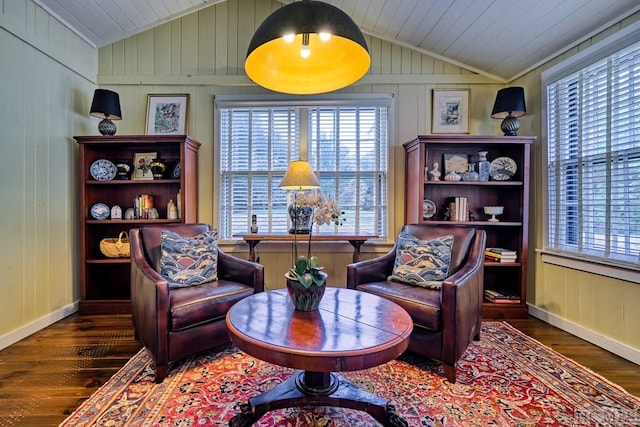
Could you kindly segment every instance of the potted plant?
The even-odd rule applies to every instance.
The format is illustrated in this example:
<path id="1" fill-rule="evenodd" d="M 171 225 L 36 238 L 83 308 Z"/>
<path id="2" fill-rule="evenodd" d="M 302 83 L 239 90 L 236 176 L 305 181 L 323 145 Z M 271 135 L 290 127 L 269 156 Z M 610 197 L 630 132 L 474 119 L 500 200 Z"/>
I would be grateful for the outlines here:
<path id="1" fill-rule="evenodd" d="M 329 224 L 342 225 L 344 221 L 344 211 L 340 210 L 337 204 L 333 199 L 324 197 L 321 193 L 300 192 L 296 194 L 295 203 L 301 206 L 310 206 L 314 208 L 312 219 L 309 229 L 307 244 L 307 254 L 298 256 L 296 243 L 294 246 L 294 266 L 284 275 L 287 279 L 287 288 L 296 309 L 304 311 L 312 311 L 317 309 L 324 292 L 327 275 L 324 271 L 318 257 L 311 255 L 311 243 L 314 223 L 320 225 Z"/>

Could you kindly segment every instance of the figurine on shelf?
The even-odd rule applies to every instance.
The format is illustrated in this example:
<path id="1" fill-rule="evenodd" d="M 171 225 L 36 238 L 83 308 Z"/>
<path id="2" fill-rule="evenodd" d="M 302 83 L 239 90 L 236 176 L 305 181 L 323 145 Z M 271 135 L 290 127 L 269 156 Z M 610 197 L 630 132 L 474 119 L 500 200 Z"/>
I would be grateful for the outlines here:
<path id="1" fill-rule="evenodd" d="M 443 215 L 443 220 L 445 221 L 449 221 L 451 218 L 451 211 L 449 207 L 450 206 L 446 206 Z"/>
<path id="2" fill-rule="evenodd" d="M 439 169 L 439 164 L 436 160 L 436 162 L 433 162 L 432 168 L 429 172 L 432 181 L 440 181 L 441 173 Z"/>
<path id="3" fill-rule="evenodd" d="M 167 218 L 170 219 L 178 219 L 178 215 L 177 208 L 173 200 L 174 199 L 170 199 L 167 205 Z"/>

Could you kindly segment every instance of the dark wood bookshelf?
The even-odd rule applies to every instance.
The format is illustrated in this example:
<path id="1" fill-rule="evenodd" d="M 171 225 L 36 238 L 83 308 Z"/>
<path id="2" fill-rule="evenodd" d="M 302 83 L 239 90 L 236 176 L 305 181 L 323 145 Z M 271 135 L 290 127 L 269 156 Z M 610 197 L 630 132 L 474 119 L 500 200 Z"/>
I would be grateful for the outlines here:
<path id="1" fill-rule="evenodd" d="M 523 318 L 527 316 L 526 300 L 529 206 L 530 147 L 536 137 L 520 136 L 513 137 L 474 135 L 424 135 L 402 144 L 405 150 L 405 223 L 431 223 L 441 225 L 461 225 L 485 230 L 487 234 L 487 246 L 515 249 L 518 257 L 516 262 L 502 262 L 485 261 L 484 289 L 507 290 L 520 295 L 520 303 L 493 303 L 486 300 L 483 305 L 483 317 L 495 319 L 510 318 Z M 515 161 L 517 167 L 514 175 L 509 180 L 469 181 L 444 181 L 445 172 L 443 159 L 445 154 L 465 154 L 474 161 L 479 151 L 488 151 L 487 159 L 491 161 L 499 157 L 507 157 Z M 443 216 L 448 201 L 455 196 L 466 196 L 468 209 L 473 215 L 474 221 L 447 221 Z M 498 216 L 499 222 L 488 221 L 489 216 L 484 213 L 483 206 L 504 206 L 504 213 Z M 432 168 L 433 162 L 439 162 L 441 170 L 440 182 L 429 180 L 427 171 Z M 423 202 L 426 198 L 436 204 L 436 213 L 431 217 L 424 217 Z"/>
<path id="2" fill-rule="evenodd" d="M 117 238 L 120 232 L 148 225 L 197 222 L 197 153 L 201 143 L 186 135 L 115 135 L 111 136 L 78 136 L 74 137 L 79 146 L 79 195 L 80 249 L 79 276 L 81 289 L 79 313 L 86 314 L 130 313 L 130 258 L 108 258 L 101 253 L 99 245 L 102 238 Z M 120 159 L 134 160 L 134 153 L 157 152 L 157 157 L 167 161 L 167 166 L 180 164 L 180 177 L 171 177 L 169 166 L 165 171 L 163 179 L 148 180 L 122 179 L 96 180 L 91 173 L 91 166 L 97 159 L 107 159 L 115 164 Z M 141 194 L 155 194 L 155 205 L 160 219 L 125 219 L 126 210 L 134 205 L 134 197 Z M 116 205 L 121 207 L 123 219 L 96 219 L 91 216 L 91 207 L 97 203 L 104 203 L 110 208 Z M 182 211 L 181 219 L 167 219 L 167 203 L 172 198 L 176 203 L 179 192 Z"/>

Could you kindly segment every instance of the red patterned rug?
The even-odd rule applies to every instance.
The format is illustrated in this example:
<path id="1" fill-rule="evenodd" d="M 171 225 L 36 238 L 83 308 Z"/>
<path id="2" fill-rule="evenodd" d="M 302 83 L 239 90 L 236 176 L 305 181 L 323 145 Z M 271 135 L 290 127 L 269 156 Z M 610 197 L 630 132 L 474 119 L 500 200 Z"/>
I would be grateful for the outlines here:
<path id="1" fill-rule="evenodd" d="M 346 378 L 361 387 L 389 400 L 411 427 L 428 426 L 640 426 L 640 400 L 617 386 L 502 322 L 484 322 L 481 340 L 472 344 L 457 365 L 457 383 L 451 385 L 446 379 L 440 364 L 432 360 L 406 355 L 384 365 L 368 370 L 342 373 Z M 267 390 L 292 375 L 293 370 L 270 364 L 253 358 L 228 345 L 173 365 L 165 382 L 156 385 L 150 359 L 144 349 L 134 357 L 102 387 L 76 410 L 61 426 L 151 426 L 160 425 L 181 427 L 226 425 L 248 398 Z M 323 407 L 319 408 L 292 408 L 267 412 L 255 426 L 319 427 L 340 426 L 357 427 L 378 425 L 367 413 L 349 409 Z"/>

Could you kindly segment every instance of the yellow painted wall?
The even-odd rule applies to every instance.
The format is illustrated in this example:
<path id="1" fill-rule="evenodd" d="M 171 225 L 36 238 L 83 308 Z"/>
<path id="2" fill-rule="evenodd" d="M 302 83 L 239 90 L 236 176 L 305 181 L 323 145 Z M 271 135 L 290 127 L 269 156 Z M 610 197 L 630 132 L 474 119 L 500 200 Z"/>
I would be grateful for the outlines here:
<path id="1" fill-rule="evenodd" d="M 229 0 L 100 49 L 98 84 L 119 92 L 124 119 L 118 123 L 118 133 L 144 133 L 147 93 L 189 93 L 191 102 L 188 120 L 188 132 L 202 143 L 199 154 L 199 220 L 216 225 L 216 154 L 214 146 L 213 97 L 219 94 L 261 94 L 272 93 L 256 86 L 246 77 L 243 66 L 247 47 L 256 27 L 282 3 L 247 0 Z M 391 134 L 391 197 L 390 239 L 394 240 L 397 231 L 404 222 L 404 152 L 401 144 L 419 134 L 430 134 L 431 88 L 470 88 L 470 132 L 478 134 L 496 134 L 499 130 L 499 121 L 488 119 L 500 83 L 417 52 L 371 37 L 367 37 L 373 63 L 368 75 L 355 85 L 341 91 L 345 93 L 393 93 L 395 101 L 395 128 Z M 291 263 L 291 246 L 264 242 L 258 246 L 268 288 L 284 287 L 284 275 Z M 343 286 L 346 280 L 346 266 L 351 260 L 352 247 L 348 244 L 313 244 L 313 251 L 319 255 L 332 285 Z M 245 243 L 222 245 L 226 251 L 245 257 L 248 249 Z M 390 244 L 373 247 L 365 245 L 363 251 L 387 252 Z"/>
<path id="2" fill-rule="evenodd" d="M 528 302 L 541 311 L 551 321 L 562 327 L 564 323 L 577 330 L 585 329 L 589 335 L 602 335 L 640 352 L 640 333 L 637 328 L 640 323 L 640 285 L 595 274 L 543 263 L 541 254 L 533 251 L 529 254 L 529 265 L 535 267 L 530 270 L 528 285 Z M 635 14 L 587 40 L 577 47 L 566 52 L 510 84 L 525 87 L 528 114 L 521 119 L 522 126 L 519 133 L 529 135 L 537 135 L 537 140 L 533 146 L 532 161 L 531 227 L 529 240 L 534 243 L 529 247 L 540 248 L 544 247 L 543 232 L 545 217 L 543 210 L 543 175 L 546 170 L 546 160 L 543 156 L 542 119 L 540 112 L 542 107 L 541 78 L 542 72 L 627 26 L 640 20 L 640 12 Z"/>
<path id="3" fill-rule="evenodd" d="M 6 341 L 14 341 L 72 312 L 79 295 L 76 266 L 78 252 L 76 178 L 77 148 L 71 136 L 84 130 L 89 123 L 88 112 L 97 72 L 97 50 L 89 46 L 29 0 L 0 0 L 0 119 L 2 134 L 0 145 L 2 164 L 0 171 L 0 225 L 2 233 L 2 255 L 0 259 L 0 346 Z"/>

